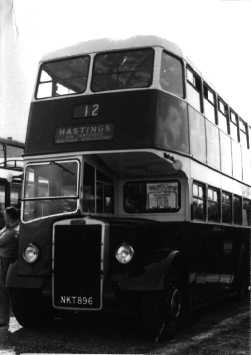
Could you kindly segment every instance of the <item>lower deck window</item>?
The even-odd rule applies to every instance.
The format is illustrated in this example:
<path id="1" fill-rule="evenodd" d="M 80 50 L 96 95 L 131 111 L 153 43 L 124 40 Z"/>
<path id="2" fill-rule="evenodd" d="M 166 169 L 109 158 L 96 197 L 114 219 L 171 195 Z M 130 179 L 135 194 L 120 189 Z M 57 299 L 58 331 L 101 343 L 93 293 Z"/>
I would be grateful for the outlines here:
<path id="1" fill-rule="evenodd" d="M 83 197 L 82 207 L 84 211 L 90 213 L 113 213 L 114 208 L 113 183 L 112 179 L 96 169 L 96 168 L 92 166 L 85 162 L 84 169 Z"/>
<path id="2" fill-rule="evenodd" d="M 240 196 L 234 195 L 233 196 L 233 203 L 234 219 L 234 223 L 237 224 L 242 224 L 242 200 Z"/>
<path id="3" fill-rule="evenodd" d="M 246 225 L 250 226 L 251 224 L 251 201 L 247 199 L 243 199 L 243 214 L 242 212 L 243 218 L 243 224 Z"/>
<path id="4" fill-rule="evenodd" d="M 219 191 L 216 189 L 210 187 L 208 188 L 207 197 L 208 215 L 208 220 L 211 221 L 219 221 L 220 219 L 220 210 L 219 195 Z"/>
<path id="5" fill-rule="evenodd" d="M 232 223 L 232 196 L 231 194 L 226 192 L 222 192 L 222 222 L 225 223 Z"/>
<path id="6" fill-rule="evenodd" d="M 192 218 L 195 219 L 204 220 L 206 215 L 205 210 L 205 185 L 195 182 L 193 184 L 193 188 L 192 207 Z"/>
<path id="7" fill-rule="evenodd" d="M 177 211 L 180 207 L 180 189 L 178 181 L 166 181 L 164 182 L 128 182 L 124 187 L 124 207 L 126 212 L 133 213 L 158 212 L 168 211 L 172 212 Z"/>

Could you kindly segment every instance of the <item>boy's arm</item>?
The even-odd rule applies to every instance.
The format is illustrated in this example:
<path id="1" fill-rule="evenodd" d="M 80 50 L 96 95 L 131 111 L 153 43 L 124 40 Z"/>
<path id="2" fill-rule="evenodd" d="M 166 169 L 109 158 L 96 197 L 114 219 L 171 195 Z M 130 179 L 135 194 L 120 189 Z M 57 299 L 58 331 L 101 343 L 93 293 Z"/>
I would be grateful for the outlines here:
<path id="1" fill-rule="evenodd" d="M 7 229 L 5 231 L 0 234 L 0 247 L 4 246 L 11 242 L 14 237 L 15 237 L 15 232 L 13 231 L 11 231 Z"/>

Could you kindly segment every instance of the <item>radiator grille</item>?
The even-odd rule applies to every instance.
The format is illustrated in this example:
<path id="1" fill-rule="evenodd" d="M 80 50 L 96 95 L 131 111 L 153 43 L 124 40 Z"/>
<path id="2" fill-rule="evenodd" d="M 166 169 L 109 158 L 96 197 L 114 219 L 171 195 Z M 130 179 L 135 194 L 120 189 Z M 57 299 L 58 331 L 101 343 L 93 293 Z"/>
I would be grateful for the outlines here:
<path id="1" fill-rule="evenodd" d="M 102 282 L 101 245 L 102 225 L 56 225 L 54 232 L 54 243 L 53 252 L 54 256 L 53 267 L 53 303 L 54 307 L 68 309 L 101 309 L 102 305 Z"/>

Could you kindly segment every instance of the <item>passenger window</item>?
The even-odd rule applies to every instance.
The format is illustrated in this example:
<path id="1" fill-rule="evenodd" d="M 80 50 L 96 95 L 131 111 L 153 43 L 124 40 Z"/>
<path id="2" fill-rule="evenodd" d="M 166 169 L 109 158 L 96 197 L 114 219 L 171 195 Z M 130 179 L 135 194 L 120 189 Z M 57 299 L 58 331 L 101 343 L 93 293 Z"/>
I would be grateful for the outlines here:
<path id="1" fill-rule="evenodd" d="M 251 224 L 251 201 L 247 199 L 243 199 L 243 223 L 246 227 L 247 225 L 250 226 Z"/>
<path id="2" fill-rule="evenodd" d="M 96 177 L 96 190 L 97 208 L 97 212 L 100 213 L 113 213 L 113 204 L 114 206 L 113 199 L 113 187 L 112 180 L 102 173 L 98 171 L 97 170 Z"/>
<path id="3" fill-rule="evenodd" d="M 192 202 L 192 218 L 194 219 L 205 220 L 205 185 L 195 182 L 193 183 Z"/>
<path id="4" fill-rule="evenodd" d="M 214 123 L 216 123 L 216 119 L 215 98 L 215 94 L 205 83 L 204 85 L 204 114 L 206 118 L 210 121 Z"/>
<path id="5" fill-rule="evenodd" d="M 191 69 L 188 66 L 186 71 L 187 75 L 187 98 L 189 103 L 197 110 L 201 112 L 201 80 L 199 76 Z"/>
<path id="6" fill-rule="evenodd" d="M 180 97 L 184 97 L 183 88 L 183 77 L 182 62 L 178 59 L 172 56 L 165 52 L 163 52 L 162 55 L 161 65 L 160 78 L 160 83 L 162 88 Z"/>
<path id="7" fill-rule="evenodd" d="M 136 181 L 126 183 L 124 187 L 124 208 L 126 212 L 131 213 L 165 212 L 176 212 L 180 207 L 180 189 L 178 181 L 167 181 L 163 182 L 159 181 L 143 182 Z"/>
<path id="8" fill-rule="evenodd" d="M 222 192 L 222 222 L 225 223 L 232 223 L 232 196 L 231 194 L 226 192 Z"/>
<path id="9" fill-rule="evenodd" d="M 205 163 L 206 161 L 206 139 L 205 124 L 205 120 L 203 117 L 202 118 L 200 113 L 194 110 L 190 107 L 188 107 L 189 118 L 190 138 L 190 149 L 192 156 L 201 161 Z"/>
<path id="10" fill-rule="evenodd" d="M 114 209 L 114 198 L 113 183 L 112 179 L 107 176 L 98 170 L 87 163 L 85 163 L 84 168 L 84 175 L 83 198 L 83 210 L 86 212 L 109 213 L 113 213 Z"/>
<path id="11" fill-rule="evenodd" d="M 229 129 L 228 128 L 228 111 L 226 103 L 224 103 L 222 99 L 219 98 L 218 101 L 218 126 L 226 133 L 228 133 Z"/>
<path id="12" fill-rule="evenodd" d="M 232 175 L 232 161 L 231 142 L 231 138 L 227 135 L 224 133 L 220 131 L 220 141 L 221 165 L 221 171 L 229 175 Z"/>
<path id="13" fill-rule="evenodd" d="M 233 177 L 234 177 L 239 180 L 242 180 L 242 155 L 241 148 L 240 144 L 233 140 L 232 141 L 232 153 L 233 171 Z"/>
<path id="14" fill-rule="evenodd" d="M 235 114 L 231 109 L 230 114 L 230 131 L 231 137 L 235 139 L 237 141 L 239 141 L 238 126 L 238 118 L 237 114 Z"/>
<path id="15" fill-rule="evenodd" d="M 240 117 L 239 120 L 239 129 L 240 137 L 240 141 L 243 147 L 248 147 L 248 139 L 247 126 L 246 122 L 244 122 Z"/>
<path id="16" fill-rule="evenodd" d="M 84 177 L 83 196 L 83 210 L 87 212 L 95 212 L 95 169 L 91 166 L 89 164 L 85 163 L 84 168 Z"/>
<path id="17" fill-rule="evenodd" d="M 242 158 L 243 176 L 243 181 L 247 182 L 249 183 L 251 175 L 251 157 L 250 150 L 246 149 L 242 149 Z"/>
<path id="18" fill-rule="evenodd" d="M 218 127 L 214 125 L 210 122 L 206 120 L 206 131 L 207 151 L 207 163 L 211 166 L 217 169 L 220 169 L 220 148 L 219 135 L 219 131 Z"/>
<path id="19" fill-rule="evenodd" d="M 219 192 L 217 189 L 209 187 L 208 189 L 207 198 L 208 216 L 208 220 L 211 221 L 219 221 L 220 217 L 220 209 L 219 196 Z"/>
<path id="20" fill-rule="evenodd" d="M 234 195 L 233 196 L 233 205 L 234 223 L 237 224 L 242 224 L 242 200 L 240 196 Z"/>

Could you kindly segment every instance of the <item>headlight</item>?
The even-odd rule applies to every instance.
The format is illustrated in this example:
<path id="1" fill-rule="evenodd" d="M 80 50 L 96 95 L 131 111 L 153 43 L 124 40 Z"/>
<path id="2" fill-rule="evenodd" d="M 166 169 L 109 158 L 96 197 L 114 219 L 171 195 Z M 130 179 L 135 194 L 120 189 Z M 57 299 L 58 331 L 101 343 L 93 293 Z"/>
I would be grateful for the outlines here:
<path id="1" fill-rule="evenodd" d="M 134 254 L 134 250 L 132 246 L 125 244 L 124 244 L 117 248 L 115 255 L 115 256 L 118 262 L 122 264 L 126 264 L 130 262 L 132 259 Z"/>
<path id="2" fill-rule="evenodd" d="M 26 248 L 23 253 L 23 257 L 26 262 L 32 264 L 30 263 L 34 263 L 38 258 L 39 254 L 39 250 L 37 246 L 31 243 Z"/>

